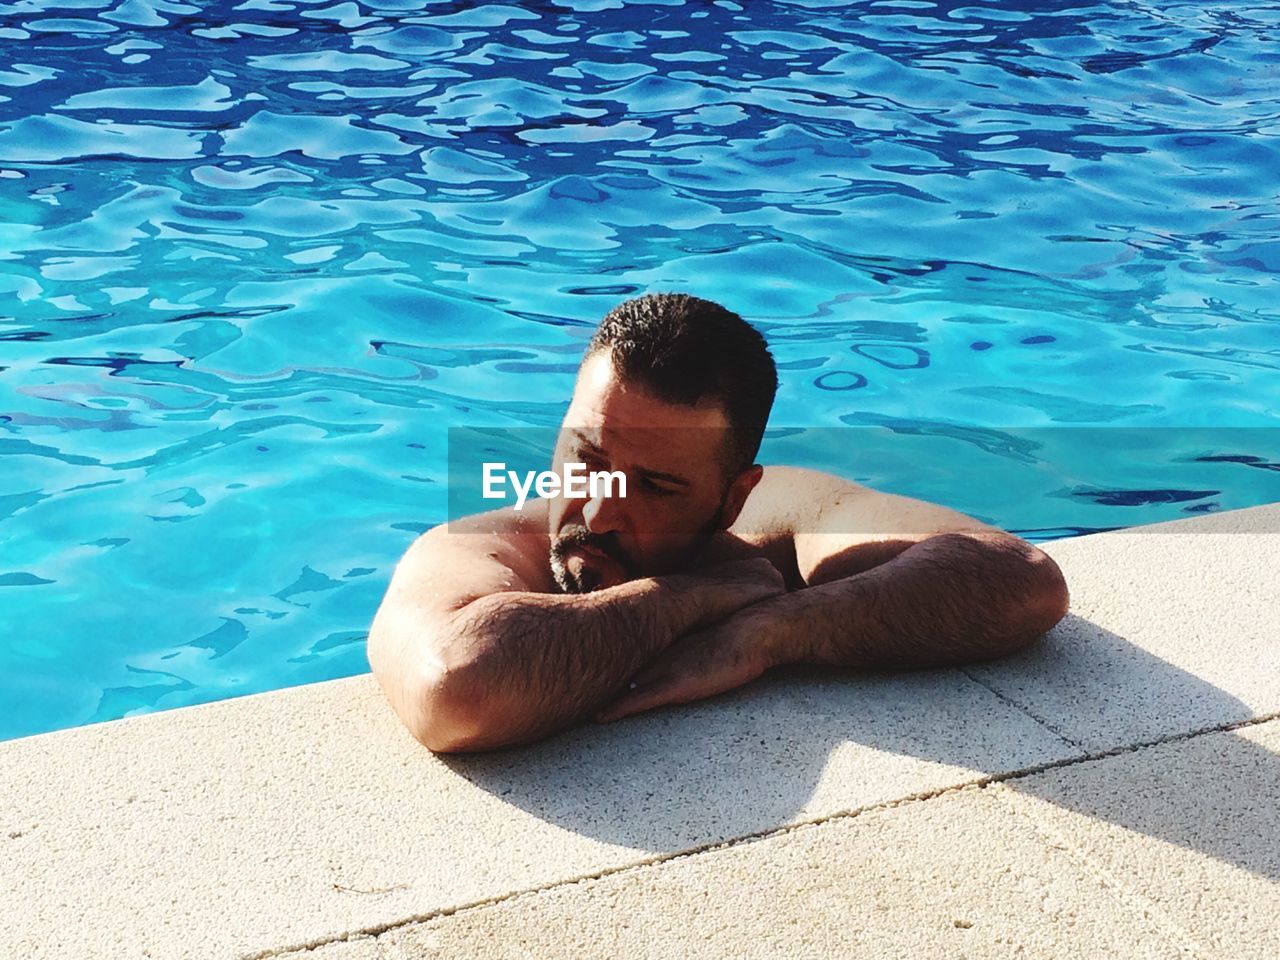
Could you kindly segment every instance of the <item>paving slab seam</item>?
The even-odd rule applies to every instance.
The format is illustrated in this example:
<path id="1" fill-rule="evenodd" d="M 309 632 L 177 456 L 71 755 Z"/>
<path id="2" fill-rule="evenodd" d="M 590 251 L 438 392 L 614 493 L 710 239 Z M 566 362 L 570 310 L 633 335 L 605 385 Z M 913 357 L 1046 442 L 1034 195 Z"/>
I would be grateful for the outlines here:
<path id="1" fill-rule="evenodd" d="M 639 870 L 749 843 L 781 836 L 822 825 L 834 820 L 852 818 L 866 813 L 889 809 L 969 789 L 982 789 L 990 779 L 979 779 L 830 814 L 821 818 L 793 823 L 663 855 L 657 855 L 614 867 L 582 874 L 544 884 L 407 917 L 393 922 L 362 928 L 345 933 L 302 943 L 270 948 L 265 950 L 241 955 L 237 960 L 265 960 L 270 957 L 322 948 L 333 943 L 371 939 L 400 928 L 525 897 L 531 897 L 557 889 L 630 871 Z"/>
<path id="2" fill-rule="evenodd" d="M 991 686 L 962 667 L 958 671 L 985 689 L 1011 708 L 1021 713 L 1067 744 L 1078 750 L 1084 750 L 1083 744 L 1077 742 L 1058 730 L 1049 722 L 1036 714 L 1029 708 Z"/>
<path id="3" fill-rule="evenodd" d="M 334 943 L 370 939 L 400 928 L 524 897 L 531 897 L 559 888 L 624 872 L 642 869 L 766 839 L 782 836 L 830 822 L 925 801 L 967 790 L 983 790 L 1049 771 L 1103 760 L 1146 749 L 1217 733 L 1229 732 L 1280 720 L 1280 711 L 1270 714 L 1169 736 L 1152 741 L 1118 747 L 1097 753 L 1067 758 L 1010 772 L 985 775 L 965 782 L 829 814 L 820 818 L 785 825 L 664 855 L 658 855 L 617 866 L 403 918 L 394 922 L 356 929 L 346 933 L 240 955 L 239 960 L 264 960 L 274 956 L 318 949 Z M 1133 899 L 1133 908 L 1149 918 L 1152 912 L 1160 914 L 1170 934 L 1175 934 L 1198 957 L 1210 957 L 1185 930 L 1173 923 L 1150 903 L 1129 893 L 1127 887 L 1094 866 L 1083 864 L 1120 897 Z"/>
<path id="4" fill-rule="evenodd" d="M 1112 891 L 1125 905 L 1139 916 L 1161 928 L 1164 933 L 1201 960 L 1213 960 L 1219 955 L 1213 947 L 1201 941 L 1192 930 L 1178 922 L 1166 907 L 1133 887 L 1131 878 L 1107 868 L 1078 844 L 1070 834 L 1021 809 L 1009 797 L 1014 791 L 1007 781 L 1020 779 L 1027 775 L 1020 774 L 1013 778 L 1002 778 L 994 782 L 992 793 L 1014 814 L 1031 822 L 1031 826 L 1046 843 L 1068 856 L 1079 868 L 1097 879 Z M 1072 766 L 1097 760 L 1103 760 L 1152 747 L 1187 741 L 1212 734 L 1225 733 L 1280 721 L 1280 712 L 1183 734 L 1174 735 L 1150 743 L 1115 749 L 1083 760 L 1054 766 Z"/>
<path id="5" fill-rule="evenodd" d="M 1199 941 L 1190 930 L 1178 922 L 1155 901 L 1135 890 L 1125 878 L 1106 868 L 1074 843 L 1070 837 L 1017 807 L 1005 794 L 1014 792 L 1008 784 L 1002 782 L 993 785 L 991 792 L 1012 815 L 1024 821 L 1029 821 L 1029 826 L 1048 846 L 1064 855 L 1085 874 L 1095 879 L 1112 894 L 1124 909 L 1153 925 L 1197 960 L 1216 960 L 1214 951 L 1206 944 Z"/>
<path id="6" fill-rule="evenodd" d="M 1011 773 L 995 774 L 974 782 L 981 786 L 1023 778 L 1047 771 L 1102 760 L 1159 746 L 1193 739 L 1211 734 L 1229 732 L 1269 723 L 1280 719 L 1280 711 L 1223 724 L 1212 725 L 1147 741 L 1110 748 L 1106 750 L 1026 768 Z"/>

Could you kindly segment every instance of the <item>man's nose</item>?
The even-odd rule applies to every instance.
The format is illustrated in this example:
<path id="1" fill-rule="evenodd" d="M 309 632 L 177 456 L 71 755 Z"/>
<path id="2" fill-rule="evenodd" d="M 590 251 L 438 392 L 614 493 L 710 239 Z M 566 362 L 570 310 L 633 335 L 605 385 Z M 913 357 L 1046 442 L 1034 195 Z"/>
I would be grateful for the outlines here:
<path id="1" fill-rule="evenodd" d="M 582 511 L 583 521 L 589 532 L 597 535 L 623 531 L 624 526 L 624 513 L 621 498 L 607 495 L 603 491 L 585 500 Z"/>

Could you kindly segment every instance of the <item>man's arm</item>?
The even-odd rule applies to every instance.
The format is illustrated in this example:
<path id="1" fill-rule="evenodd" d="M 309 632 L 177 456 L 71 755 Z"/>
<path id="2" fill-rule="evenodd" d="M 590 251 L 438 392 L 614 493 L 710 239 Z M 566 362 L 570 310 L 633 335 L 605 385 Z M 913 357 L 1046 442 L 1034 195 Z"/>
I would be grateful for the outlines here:
<path id="1" fill-rule="evenodd" d="M 742 607 L 783 591 L 781 577 L 766 560 L 749 560 L 712 567 L 703 574 L 643 578 L 584 595 L 566 595 L 530 589 L 538 585 L 536 539 L 496 533 L 449 531 L 442 526 L 421 536 L 399 564 L 370 632 L 369 657 L 374 672 L 396 711 L 414 735 L 432 750 L 446 752 L 493 749 L 537 740 L 584 718 L 624 686 L 631 675 L 680 635 L 725 618 Z"/>
<path id="2" fill-rule="evenodd" d="M 778 516 L 790 527 L 800 588 L 743 609 L 721 623 L 676 642 L 633 678 L 637 685 L 596 715 L 599 720 L 611 720 L 659 706 L 705 698 L 749 682 L 774 666 L 790 663 L 812 663 L 874 669 L 937 667 L 987 659 L 1013 652 L 1043 635 L 1066 614 L 1070 598 L 1060 569 L 1043 551 L 1009 533 L 942 506 L 872 490 L 823 473 L 792 468 L 769 468 L 758 499 L 734 529 L 766 531 Z"/>
<path id="3" fill-rule="evenodd" d="M 811 663 L 874 669 L 907 669 L 951 666 L 1003 656 L 1027 646 L 1052 628 L 1067 612 L 1070 596 L 1059 568 L 1044 552 L 1008 533 L 966 531 L 932 535 L 905 547 L 891 560 L 850 576 L 832 578 L 783 597 L 761 603 L 734 618 L 737 629 L 760 638 L 768 664 Z"/>
<path id="4" fill-rule="evenodd" d="M 1070 596 L 1060 569 L 1046 553 L 1012 534 L 940 505 L 848 484 L 829 490 L 794 534 L 798 570 L 807 587 L 775 602 L 758 605 L 759 625 L 770 622 L 771 663 L 808 662 L 870 668 L 915 668 L 943 666 L 1002 656 L 1028 645 L 1053 627 L 1067 612 Z"/>

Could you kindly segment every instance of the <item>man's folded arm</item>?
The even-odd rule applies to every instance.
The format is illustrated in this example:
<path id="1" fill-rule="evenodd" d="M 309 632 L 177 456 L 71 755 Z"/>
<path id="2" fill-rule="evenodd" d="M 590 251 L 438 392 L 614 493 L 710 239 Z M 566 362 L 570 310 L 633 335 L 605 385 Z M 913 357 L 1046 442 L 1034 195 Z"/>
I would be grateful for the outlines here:
<path id="1" fill-rule="evenodd" d="M 945 532 L 912 542 L 887 562 L 852 575 L 834 578 L 757 607 L 755 612 L 777 626 L 772 636 L 775 663 L 800 662 L 877 669 L 908 669 L 953 666 L 1004 656 L 1026 647 L 1051 629 L 1067 612 L 1070 598 L 1060 569 L 1045 553 L 1007 532 Z"/>
<path id="2" fill-rule="evenodd" d="M 703 574 L 643 578 L 578 596 L 530 591 L 519 571 L 526 558 L 507 543 L 472 534 L 463 539 L 439 534 L 408 554 L 398 567 L 369 633 L 369 660 L 393 707 L 414 736 L 435 752 L 450 752 L 494 749 L 538 740 L 589 716 L 620 689 L 634 673 L 680 635 L 782 591 L 781 578 L 764 559 L 728 564 Z"/>
<path id="3" fill-rule="evenodd" d="M 635 672 L 678 637 L 704 620 L 707 601 L 713 600 L 712 588 L 689 577 L 642 578 L 579 596 L 530 592 L 501 592 L 478 598 L 459 611 L 451 626 L 470 652 L 455 668 L 448 693 L 468 722 L 463 736 L 450 744 L 454 750 L 482 750 L 533 742 L 584 719 L 618 691 Z"/>
<path id="4" fill-rule="evenodd" d="M 795 534 L 797 568 L 807 587 L 743 612 L 770 641 L 772 663 L 803 662 L 867 668 L 922 668 L 953 665 L 1001 656 L 1025 647 L 1053 627 L 1067 612 L 1070 594 L 1060 569 L 1045 552 L 1012 534 L 942 506 L 848 484 L 816 500 L 817 505 Z"/>

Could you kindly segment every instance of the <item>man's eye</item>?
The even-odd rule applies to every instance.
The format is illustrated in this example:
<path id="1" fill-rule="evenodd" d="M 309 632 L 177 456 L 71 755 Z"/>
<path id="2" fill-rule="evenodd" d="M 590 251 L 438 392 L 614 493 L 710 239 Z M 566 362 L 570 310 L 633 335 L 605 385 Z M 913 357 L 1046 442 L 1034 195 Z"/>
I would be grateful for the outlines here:
<path id="1" fill-rule="evenodd" d="M 644 487 L 658 496 L 672 496 L 678 492 L 670 488 L 661 486 L 650 478 L 644 477 L 641 482 Z"/>

